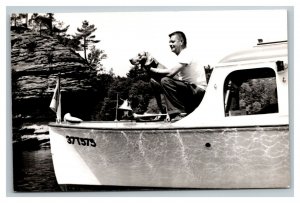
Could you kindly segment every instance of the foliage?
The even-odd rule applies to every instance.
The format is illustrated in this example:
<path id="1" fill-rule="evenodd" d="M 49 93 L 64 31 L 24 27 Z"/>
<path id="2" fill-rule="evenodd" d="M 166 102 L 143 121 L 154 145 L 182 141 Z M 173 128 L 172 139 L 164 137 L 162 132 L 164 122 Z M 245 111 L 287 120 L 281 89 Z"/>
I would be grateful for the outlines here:
<path id="1" fill-rule="evenodd" d="M 18 14 L 13 13 L 13 15 L 12 13 L 10 20 L 11 18 L 11 26 L 17 26 L 19 23 L 21 18 L 20 17 Z"/>
<path id="2" fill-rule="evenodd" d="M 139 66 L 135 66 L 131 68 L 127 74 L 127 78 L 128 77 L 135 81 L 141 80 L 146 81 L 150 81 L 150 78 L 148 73 L 143 69 L 138 67 Z"/>
<path id="3" fill-rule="evenodd" d="M 118 101 L 119 107 L 122 103 L 122 100 L 128 99 L 129 102 L 132 108 L 134 113 L 143 113 L 148 110 L 149 103 L 151 100 L 153 105 L 153 93 L 149 81 L 149 76 L 144 70 L 137 67 L 132 67 L 127 75 L 127 78 L 115 77 L 114 81 L 108 91 L 107 97 L 105 98 L 102 109 L 100 115 L 100 120 L 114 120 L 116 115 L 117 95 L 119 99 Z M 118 119 L 120 119 L 120 111 L 118 114 Z M 152 106 L 151 108 L 155 109 L 156 108 Z"/>
<path id="4" fill-rule="evenodd" d="M 271 104 L 273 104 L 277 103 L 276 87 L 276 83 L 275 78 L 264 78 L 260 79 L 253 79 L 249 80 L 241 85 L 240 90 L 240 100 L 239 102 L 240 108 L 245 109 L 248 113 L 249 114 L 254 114 L 259 112 L 266 108 Z"/>
<path id="5" fill-rule="evenodd" d="M 128 87 L 130 86 L 129 83 L 130 83 L 126 78 L 116 77 L 108 90 L 108 92 L 103 104 L 100 114 L 100 120 L 114 120 L 115 118 L 117 101 L 117 97 L 119 98 L 126 99 L 128 94 Z M 117 102 L 121 102 L 121 100 Z"/>
<path id="6" fill-rule="evenodd" d="M 147 109 L 150 100 L 153 96 L 152 95 L 152 90 L 149 83 L 141 80 L 136 81 L 138 82 L 133 82 L 131 85 L 128 95 L 129 101 L 131 101 L 131 106 L 134 112 L 139 113 L 144 113 Z"/>
<path id="7" fill-rule="evenodd" d="M 54 14 L 52 13 L 48 13 L 45 15 L 41 15 L 37 13 L 34 13 L 29 20 L 29 25 L 31 25 L 33 29 L 39 31 L 41 37 L 43 29 L 46 33 L 47 31 L 52 37 L 52 23 L 54 20 Z"/>
<path id="8" fill-rule="evenodd" d="M 11 26 L 17 27 L 20 26 L 27 27 L 28 19 L 28 14 L 26 13 L 18 13 L 20 14 L 13 13 L 11 16 Z M 25 23 L 23 22 L 25 19 Z"/>
<path id="9" fill-rule="evenodd" d="M 84 57 L 86 61 L 87 59 L 87 55 L 86 53 L 88 48 L 90 44 L 92 44 L 100 42 L 100 40 L 94 40 L 95 37 L 96 36 L 91 34 L 97 30 L 93 24 L 91 26 L 88 21 L 84 20 L 82 23 L 82 27 L 81 28 L 77 28 L 78 33 L 76 33 L 76 38 L 80 40 L 83 43 L 79 46 L 81 46 L 84 52 Z"/>
<path id="10" fill-rule="evenodd" d="M 112 85 L 115 79 L 113 75 L 107 74 L 103 74 L 95 76 L 91 79 L 92 90 L 93 89 L 94 91 L 94 95 L 95 95 L 92 102 L 95 104 L 93 112 L 93 115 L 90 117 L 94 120 L 100 120 L 101 118 L 101 111 L 104 101 L 105 98 L 107 98 L 108 91 Z"/>
<path id="11" fill-rule="evenodd" d="M 98 75 L 105 72 L 105 70 L 103 64 L 101 62 L 102 60 L 107 58 L 107 54 L 103 51 L 105 50 L 95 49 L 97 48 L 93 45 L 91 49 L 90 48 L 90 53 L 88 55 L 88 62 L 91 67 L 96 70 Z"/>
<path id="12" fill-rule="evenodd" d="M 79 51 L 80 49 L 80 40 L 76 38 L 72 38 L 68 36 L 64 36 L 58 35 L 56 37 L 61 44 L 68 47 L 74 49 L 72 50 Z"/>
<path id="13" fill-rule="evenodd" d="M 52 28 L 53 35 L 60 36 L 65 36 L 67 31 L 69 27 L 69 25 L 63 28 L 63 27 L 60 26 L 62 25 L 56 26 L 58 25 L 53 25 L 53 30 Z M 60 22 L 59 23 L 60 25 Z"/>
<path id="14" fill-rule="evenodd" d="M 26 47 L 28 51 L 28 53 L 33 53 L 35 50 L 37 46 L 37 44 L 35 40 L 34 39 L 30 39 L 25 43 L 26 45 Z"/>
<path id="15" fill-rule="evenodd" d="M 35 30 L 39 31 L 40 35 L 44 32 L 47 34 L 51 35 L 49 36 L 60 35 L 64 35 L 68 29 L 69 27 L 70 26 L 63 27 L 63 23 L 55 20 L 53 13 L 48 13 L 44 15 L 38 14 L 39 13 L 34 13 L 31 17 L 28 22 L 34 31 Z"/>

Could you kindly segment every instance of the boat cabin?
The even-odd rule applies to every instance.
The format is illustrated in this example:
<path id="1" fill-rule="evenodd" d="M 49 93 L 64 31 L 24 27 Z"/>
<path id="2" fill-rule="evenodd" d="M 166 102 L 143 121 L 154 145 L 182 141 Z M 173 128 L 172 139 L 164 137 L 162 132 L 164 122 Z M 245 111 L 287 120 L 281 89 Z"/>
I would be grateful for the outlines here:
<path id="1" fill-rule="evenodd" d="M 185 118 L 174 124 L 177 125 L 200 126 L 233 126 L 240 125 L 245 126 L 252 125 L 275 124 L 288 124 L 288 54 L 287 41 L 269 43 L 261 43 L 248 50 L 240 51 L 229 55 L 222 59 L 213 70 L 205 95 L 201 103 L 197 109 Z"/>

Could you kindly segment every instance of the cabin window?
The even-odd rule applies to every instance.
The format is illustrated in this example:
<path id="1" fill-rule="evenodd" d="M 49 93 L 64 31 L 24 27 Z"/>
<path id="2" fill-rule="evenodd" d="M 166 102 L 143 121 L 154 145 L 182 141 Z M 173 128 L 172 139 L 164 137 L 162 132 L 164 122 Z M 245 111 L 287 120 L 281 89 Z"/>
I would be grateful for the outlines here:
<path id="1" fill-rule="evenodd" d="M 229 116 L 252 115 L 256 114 L 277 113 L 278 111 L 277 92 L 275 71 L 270 68 L 260 68 L 258 69 L 240 70 L 230 73 L 227 77 L 224 84 L 224 102 L 225 116 Z"/>

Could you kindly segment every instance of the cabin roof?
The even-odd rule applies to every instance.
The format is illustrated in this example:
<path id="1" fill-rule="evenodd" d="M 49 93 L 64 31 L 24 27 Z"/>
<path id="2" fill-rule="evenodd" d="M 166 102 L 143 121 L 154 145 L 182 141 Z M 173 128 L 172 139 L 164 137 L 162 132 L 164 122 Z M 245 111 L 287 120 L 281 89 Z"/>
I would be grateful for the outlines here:
<path id="1" fill-rule="evenodd" d="M 254 60 L 258 60 L 271 58 L 286 57 L 288 52 L 287 45 L 287 41 L 277 41 L 279 42 L 260 43 L 253 47 L 249 49 L 244 50 L 232 53 L 233 54 L 228 55 L 222 59 L 219 63 L 244 62 Z"/>

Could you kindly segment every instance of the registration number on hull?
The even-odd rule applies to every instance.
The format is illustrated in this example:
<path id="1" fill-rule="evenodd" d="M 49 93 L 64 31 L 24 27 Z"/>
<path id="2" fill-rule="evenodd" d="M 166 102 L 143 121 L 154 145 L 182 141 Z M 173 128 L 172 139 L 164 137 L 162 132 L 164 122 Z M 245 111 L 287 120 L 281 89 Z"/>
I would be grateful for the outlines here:
<path id="1" fill-rule="evenodd" d="M 78 137 L 70 136 L 67 135 L 66 137 L 68 144 L 76 144 L 84 146 L 87 146 L 96 147 L 96 143 L 93 139 L 89 138 L 82 138 Z"/>

